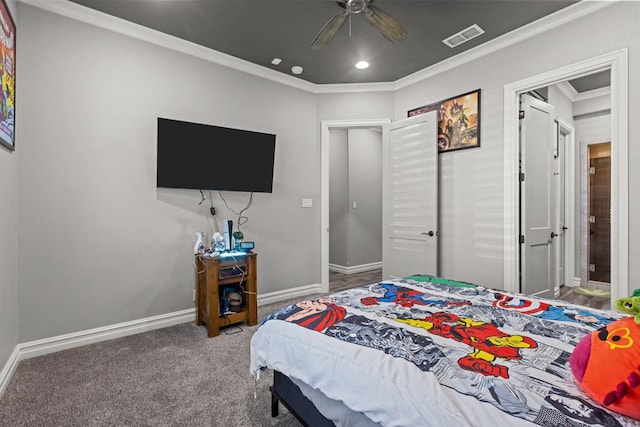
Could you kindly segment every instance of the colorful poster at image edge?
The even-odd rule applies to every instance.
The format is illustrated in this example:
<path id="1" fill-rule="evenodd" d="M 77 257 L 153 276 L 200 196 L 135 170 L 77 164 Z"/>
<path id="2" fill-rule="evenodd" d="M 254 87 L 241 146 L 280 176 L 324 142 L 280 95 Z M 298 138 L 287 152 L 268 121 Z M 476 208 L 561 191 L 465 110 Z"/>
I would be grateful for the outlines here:
<path id="1" fill-rule="evenodd" d="M 412 117 L 418 115 L 431 111 L 437 111 L 438 129 L 438 151 L 443 152 L 476 147 L 480 147 L 480 108 L 481 90 L 478 89 L 473 91 L 450 98 L 433 104 L 427 105 L 408 111 L 408 117 Z"/>
<path id="2" fill-rule="evenodd" d="M 14 150 L 15 143 L 14 139 L 15 121 L 15 36 L 15 24 L 13 20 L 6 4 L 3 0 L 0 4 L 0 66 L 2 89 L 0 92 L 0 143 Z"/>

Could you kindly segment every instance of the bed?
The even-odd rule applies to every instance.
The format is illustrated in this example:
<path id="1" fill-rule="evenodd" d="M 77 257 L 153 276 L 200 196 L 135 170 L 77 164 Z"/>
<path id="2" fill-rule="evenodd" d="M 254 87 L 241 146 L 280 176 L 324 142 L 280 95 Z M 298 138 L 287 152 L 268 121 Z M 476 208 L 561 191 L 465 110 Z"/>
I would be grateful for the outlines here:
<path id="1" fill-rule="evenodd" d="M 269 315 L 253 336 L 251 344 L 251 374 L 258 379 L 263 368 L 274 370 L 272 393 L 272 415 L 276 415 L 280 401 L 305 425 L 367 426 L 372 425 L 399 426 L 586 426 L 640 426 L 640 422 L 608 410 L 589 399 L 575 383 L 568 360 L 575 346 L 584 336 L 621 317 L 617 313 L 592 309 L 559 301 L 534 298 L 427 275 L 416 275 L 347 290 L 320 299 L 293 304 Z"/>

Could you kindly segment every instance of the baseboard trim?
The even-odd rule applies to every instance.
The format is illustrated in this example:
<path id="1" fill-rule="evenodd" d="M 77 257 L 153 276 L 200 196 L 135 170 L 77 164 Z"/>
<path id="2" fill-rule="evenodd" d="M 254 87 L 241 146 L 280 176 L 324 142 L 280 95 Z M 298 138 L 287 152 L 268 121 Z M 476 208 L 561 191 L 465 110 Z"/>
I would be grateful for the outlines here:
<path id="1" fill-rule="evenodd" d="M 13 351 L 5 365 L 0 373 L 0 399 L 1 399 L 16 369 L 19 361 L 19 349 L 17 345 Z"/>
<path id="2" fill-rule="evenodd" d="M 99 342 L 141 333 L 189 322 L 195 321 L 195 308 L 183 310 L 117 324 L 87 330 L 18 344 L 7 364 L 0 375 L 0 382 L 10 371 L 11 375 L 18 361 L 51 353 Z M 321 284 L 314 284 L 258 295 L 261 304 L 265 304 L 320 292 Z"/>
<path id="3" fill-rule="evenodd" d="M 574 277 L 573 284 L 569 286 L 575 287 L 577 287 L 581 286 L 581 279 L 578 277 Z"/>
<path id="4" fill-rule="evenodd" d="M 55 352 L 113 339 L 145 332 L 188 322 L 195 320 L 195 308 L 191 308 L 183 310 L 136 320 L 78 332 L 18 344 L 19 354 L 19 360 L 22 360 Z"/>
<path id="5" fill-rule="evenodd" d="M 195 308 L 183 310 L 102 327 L 17 344 L 5 365 L 0 373 L 0 399 L 6 389 L 20 361 L 31 358 L 86 345 L 118 338 L 195 321 Z M 321 292 L 321 284 L 314 284 L 263 294 L 258 296 L 261 305 Z"/>
<path id="6" fill-rule="evenodd" d="M 293 298 L 304 296 L 316 293 L 321 293 L 321 284 L 317 283 L 319 284 L 314 284 L 302 286 L 294 288 L 277 291 L 258 295 L 259 306 L 260 305 L 268 304 L 281 301 L 288 299 Z"/>
<path id="7" fill-rule="evenodd" d="M 587 287 L 595 289 L 611 291 L 611 287 L 610 283 L 595 281 L 591 281 L 591 280 L 587 282 Z"/>
<path id="8" fill-rule="evenodd" d="M 334 264 L 329 263 L 329 270 L 332 271 L 344 274 L 352 274 L 364 272 L 383 268 L 382 267 L 382 261 L 378 262 L 358 265 L 356 266 L 345 266 Z"/>

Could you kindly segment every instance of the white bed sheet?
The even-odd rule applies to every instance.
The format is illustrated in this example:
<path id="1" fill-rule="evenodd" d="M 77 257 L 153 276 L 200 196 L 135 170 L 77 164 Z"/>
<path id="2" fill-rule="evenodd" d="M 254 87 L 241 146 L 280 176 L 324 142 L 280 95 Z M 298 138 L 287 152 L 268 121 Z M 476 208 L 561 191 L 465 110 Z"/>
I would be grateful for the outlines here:
<path id="1" fill-rule="evenodd" d="M 375 423 L 386 426 L 431 426 L 454 427 L 486 425 L 491 426 L 534 426 L 531 422 L 511 416 L 490 405 L 482 404 L 472 397 L 459 394 L 454 390 L 440 385 L 433 374 L 423 372 L 411 363 L 398 363 L 398 359 L 374 349 L 359 346 L 337 340 L 288 322 L 279 320 L 270 320 L 260 327 L 252 339 L 251 346 L 251 374 L 259 378 L 259 370 L 264 367 L 279 371 L 297 382 L 301 382 L 319 391 L 329 399 L 340 402 L 352 411 L 359 412 Z"/>

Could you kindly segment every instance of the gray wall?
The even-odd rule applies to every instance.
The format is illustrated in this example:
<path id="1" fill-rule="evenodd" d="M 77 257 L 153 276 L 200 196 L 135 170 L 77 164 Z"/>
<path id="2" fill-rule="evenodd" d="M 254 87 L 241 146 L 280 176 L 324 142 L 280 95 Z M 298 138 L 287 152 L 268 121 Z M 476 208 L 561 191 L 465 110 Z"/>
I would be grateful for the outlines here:
<path id="1" fill-rule="evenodd" d="M 195 276 L 192 251 L 196 230 L 210 233 L 215 229 L 206 203 L 199 207 L 199 191 L 155 189 L 156 120 L 157 116 L 267 132 L 277 134 L 274 184 L 274 194 L 256 194 L 244 230 L 246 238 L 257 242 L 259 294 L 319 282 L 318 202 L 311 210 L 301 208 L 301 198 L 319 199 L 319 141 L 316 137 L 316 99 L 314 95 L 30 7 L 21 3 L 20 74 L 19 117 L 20 152 L 18 173 L 20 224 L 18 236 L 18 259 L 20 342 L 33 340 L 191 308 Z M 238 211 L 248 201 L 248 193 L 225 193 L 230 206 Z M 234 218 L 216 196 L 215 203 L 220 218 Z M 213 168 L 219 159 L 204 159 L 194 167 Z"/>
<path id="2" fill-rule="evenodd" d="M 319 212 L 320 124 L 321 120 L 403 118 L 409 109 L 482 87 L 482 148 L 442 154 L 442 275 L 501 288 L 503 251 L 502 108 L 504 84 L 623 47 L 629 48 L 629 164 L 640 164 L 640 124 L 632 119 L 639 116 L 640 82 L 633 77 L 640 73 L 640 3 L 622 2 L 398 91 L 314 95 L 48 13 L 19 3 L 18 43 L 19 67 L 17 114 L 18 154 L 0 155 L 0 197 L 17 201 L 18 208 L 2 204 L 0 232 L 0 288 L 4 304 L 1 316 L 0 362 L 15 345 L 19 311 L 19 343 L 193 307 L 194 270 L 190 253 L 196 231 L 212 232 L 216 228 L 206 205 L 198 207 L 198 191 L 155 189 L 155 117 L 160 116 L 278 133 L 274 194 L 256 196 L 244 230 L 248 239 L 257 241 L 259 292 L 263 293 L 320 282 L 320 219 Z M 630 191 L 630 260 L 640 257 L 640 231 L 634 219 L 640 214 L 640 196 Z M 229 204 L 236 209 L 244 205 L 247 194 L 229 194 Z M 640 263 L 630 263 L 630 291 L 640 275 Z M 301 209 L 302 197 L 316 199 L 312 209 Z M 220 218 L 234 217 L 215 199 Z M 631 182 L 640 182 L 640 169 L 629 168 Z M 50 76 L 65 76 L 60 85 Z M 18 211 L 21 225 L 16 236 Z M 19 288 L 18 310 L 14 301 Z"/>
<path id="3" fill-rule="evenodd" d="M 343 93 L 321 94 L 317 95 L 317 114 L 318 138 L 320 138 L 320 125 L 322 120 L 347 120 L 370 119 L 389 119 L 393 117 L 395 98 L 394 92 L 365 92 Z"/>
<path id="4" fill-rule="evenodd" d="M 563 120 L 571 125 L 573 124 L 573 102 L 555 85 L 548 87 L 548 103 L 554 106 L 556 116 Z"/>
<path id="5" fill-rule="evenodd" d="M 382 135 L 381 130 L 351 128 L 351 129 L 330 129 L 330 184 L 329 188 L 330 228 L 330 246 L 329 263 L 343 267 L 352 267 L 381 262 L 382 258 Z M 353 208 L 354 201 L 357 207 Z"/>
<path id="6" fill-rule="evenodd" d="M 349 199 L 348 262 L 347 266 L 358 266 L 382 261 L 382 132 L 369 129 L 349 129 L 348 133 L 349 181 Z M 357 207 L 353 209 L 353 201 L 357 202 Z"/>
<path id="7" fill-rule="evenodd" d="M 482 89 L 481 148 L 440 154 L 441 180 L 441 275 L 498 288 L 503 286 L 504 193 L 503 182 L 503 89 L 506 84 L 622 48 L 629 49 L 629 165 L 640 163 L 640 122 L 632 119 L 640 114 L 640 81 L 635 76 L 640 75 L 640 2 L 620 2 L 538 35 L 418 83 L 402 88 L 396 92 L 396 119 L 405 118 L 408 110 L 478 88 Z M 640 196 L 632 187 L 629 196 L 629 260 L 640 258 L 640 225 L 632 219 L 640 217 Z M 630 183 L 640 182 L 640 169 L 629 167 Z M 640 263 L 630 263 L 630 278 L 640 278 Z M 630 280 L 629 292 L 636 286 Z"/>
<path id="8" fill-rule="evenodd" d="M 348 266 L 348 252 L 349 196 L 349 165 L 348 142 L 348 129 L 329 129 L 329 151 L 330 155 L 329 166 L 329 231 L 329 263 L 343 266 Z"/>
<path id="9" fill-rule="evenodd" d="M 17 203 L 18 186 L 17 175 L 18 158 L 22 143 L 21 134 L 16 132 L 16 143 L 17 151 L 12 152 L 0 146 L 0 372 L 8 360 L 18 341 L 18 292 L 17 269 L 18 264 L 17 249 L 18 216 Z M 8 6 L 16 23 L 17 29 L 20 30 L 17 20 L 17 9 L 15 0 L 8 0 Z M 22 108 L 21 103 L 17 102 L 15 107 L 19 110 L 15 113 L 19 121 Z M 20 79 L 17 79 L 17 94 L 22 89 Z M 22 53 L 18 50 L 17 57 Z M 21 37 L 19 31 L 17 38 Z"/>

